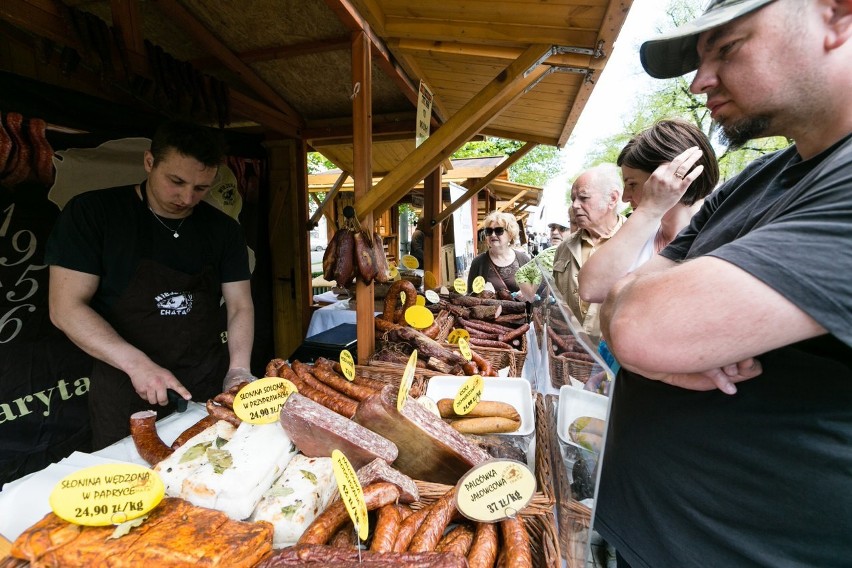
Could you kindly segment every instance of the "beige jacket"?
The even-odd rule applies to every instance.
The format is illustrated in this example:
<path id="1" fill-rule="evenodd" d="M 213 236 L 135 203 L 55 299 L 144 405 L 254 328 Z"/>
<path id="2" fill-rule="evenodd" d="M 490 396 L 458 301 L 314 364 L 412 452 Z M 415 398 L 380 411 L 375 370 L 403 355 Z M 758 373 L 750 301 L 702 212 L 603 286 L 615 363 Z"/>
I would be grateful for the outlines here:
<path id="1" fill-rule="evenodd" d="M 583 240 L 589 240 L 589 235 L 583 228 L 572 234 L 557 247 L 553 262 L 553 275 L 557 291 L 562 295 L 562 299 L 577 319 L 586 333 L 595 341 L 600 340 L 600 327 L 599 316 L 600 304 L 582 302 L 579 296 L 579 272 L 583 264 L 582 253 Z M 604 237 L 592 250 L 592 254 L 604 243 L 608 241 L 623 224 L 626 220 L 625 216 L 619 215 L 617 224 L 610 234 Z"/>

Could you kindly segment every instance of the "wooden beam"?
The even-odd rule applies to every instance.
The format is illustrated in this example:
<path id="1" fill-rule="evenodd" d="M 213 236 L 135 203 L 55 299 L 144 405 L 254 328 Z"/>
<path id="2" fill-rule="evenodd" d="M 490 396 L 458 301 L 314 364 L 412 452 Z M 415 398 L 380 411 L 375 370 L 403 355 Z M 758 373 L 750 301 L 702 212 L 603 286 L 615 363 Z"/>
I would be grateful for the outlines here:
<path id="1" fill-rule="evenodd" d="M 364 32 L 368 39 L 375 58 L 378 65 L 399 88 L 403 95 L 416 107 L 418 98 L 418 88 L 395 61 L 381 38 L 375 35 L 371 30 L 369 25 L 348 0 L 325 0 L 327 6 L 332 10 L 347 29 L 353 32 Z"/>
<path id="2" fill-rule="evenodd" d="M 597 70 L 597 78 L 594 73 L 587 75 L 583 84 L 577 92 L 570 111 L 556 145 L 561 148 L 566 144 L 585 106 L 590 98 L 600 73 L 603 69 L 613 48 L 614 43 L 623 25 L 632 4 L 632 0 L 611 0 L 601 26 L 596 45 L 599 51 L 599 57 L 593 58 L 589 65 L 593 69 Z"/>
<path id="3" fill-rule="evenodd" d="M 143 23 L 139 13 L 138 4 L 136 0 L 110 0 L 110 6 L 113 23 L 126 49 L 131 52 L 140 53 L 144 53 L 145 51 L 142 27 Z"/>
<path id="4" fill-rule="evenodd" d="M 291 121 L 302 128 L 303 122 L 301 116 L 269 85 L 241 60 L 209 30 L 178 2 L 166 0 L 156 0 L 155 3 L 160 10 L 197 42 L 200 46 L 208 51 L 232 72 L 236 74 L 241 80 Z"/>
<path id="5" fill-rule="evenodd" d="M 321 215 L 323 215 L 328 207 L 332 202 L 342 186 L 349 177 L 349 172 L 342 172 L 332 187 L 326 195 L 322 203 L 319 203 L 318 198 L 314 197 L 318 204 L 318 209 L 310 219 L 309 223 L 309 228 L 313 228 L 317 223 Z"/>
<path id="6" fill-rule="evenodd" d="M 351 45 L 351 39 L 348 35 L 320 40 L 308 41 L 294 44 L 282 45 L 255 49 L 234 53 L 239 59 L 248 64 L 261 62 L 282 60 L 305 55 L 324 53 L 334 51 L 348 50 Z M 192 60 L 192 64 L 200 68 L 212 66 L 219 61 L 210 55 Z"/>
<path id="7" fill-rule="evenodd" d="M 487 58 L 505 60 L 514 60 L 523 52 L 522 48 L 505 46 L 456 42 L 431 41 L 422 39 L 404 38 L 389 41 L 388 44 L 401 50 L 421 56 L 428 55 L 432 56 L 449 55 L 457 55 L 467 59 L 472 58 Z M 588 68 L 593 55 L 581 53 L 553 54 L 542 63 L 550 65 L 559 65 Z"/>
<path id="8" fill-rule="evenodd" d="M 344 118 L 329 120 L 309 121 L 303 133 L 304 138 L 313 146 L 322 146 L 352 143 L 353 121 L 349 116 Z M 387 140 L 409 137 L 413 140 L 415 133 L 416 112 L 411 112 L 374 116 L 372 122 L 372 134 L 375 141 L 378 137 Z"/>
<path id="9" fill-rule="evenodd" d="M 67 7 L 55 0 L 3 0 L 0 4 L 0 18 L 19 28 L 39 37 L 47 38 L 58 44 L 74 48 L 81 53 L 85 52 L 70 24 Z M 232 88 L 229 91 L 234 114 L 260 124 L 282 135 L 295 138 L 299 137 L 300 127 L 281 112 Z M 127 51 L 128 60 L 134 73 L 153 80 L 153 75 L 143 48 L 142 52 Z M 102 93 L 103 87 L 98 83 L 96 89 Z M 120 85 L 122 89 L 126 91 L 127 85 Z"/>
<path id="10" fill-rule="evenodd" d="M 552 50 L 551 46 L 538 44 L 530 47 L 478 93 L 440 128 L 377 184 L 373 192 L 365 198 L 356 202 L 359 218 L 373 212 L 381 213 L 392 205 L 413 186 L 472 135 L 493 119 L 514 100 L 536 84 L 552 68 L 540 65 L 541 61 L 549 56 Z"/>
<path id="11" fill-rule="evenodd" d="M 504 211 L 510 207 L 512 207 L 515 203 L 517 201 L 529 192 L 529 190 L 523 190 L 517 194 L 509 200 L 502 205 L 498 207 L 497 211 Z"/>
<path id="12" fill-rule="evenodd" d="M 352 44 L 352 100 L 354 131 L 353 138 L 353 168 L 354 196 L 356 201 L 365 199 L 373 192 L 372 185 L 371 125 L 372 103 L 370 40 L 367 33 L 362 30 L 353 33 Z M 358 278 L 356 285 L 357 360 L 363 366 L 375 350 L 375 338 L 374 315 L 375 311 L 374 288 L 372 284 L 366 285 Z M 362 227 L 373 235 L 373 216 L 371 212 L 360 218 Z"/>
<path id="13" fill-rule="evenodd" d="M 440 266 L 442 242 L 442 225 L 438 223 L 427 227 L 424 231 L 424 270 L 431 271 L 438 279 L 442 273 Z M 440 211 L 442 206 L 442 189 L 441 168 L 436 168 L 424 178 L 424 195 L 423 218 L 428 220 L 432 218 L 436 212 Z"/>
<path id="14" fill-rule="evenodd" d="M 438 214 L 434 220 L 436 222 L 440 222 L 448 217 L 462 205 L 484 188 L 499 175 L 519 160 L 535 147 L 538 145 L 536 143 L 528 142 L 509 156 L 489 173 L 488 175 L 473 183 L 465 194 L 455 201 L 445 209 Z"/>
<path id="15" fill-rule="evenodd" d="M 542 145 L 556 145 L 557 140 L 549 137 L 539 136 L 526 133 L 521 133 L 508 130 L 487 127 L 480 130 L 480 134 L 487 136 L 529 142 L 533 142 Z"/>

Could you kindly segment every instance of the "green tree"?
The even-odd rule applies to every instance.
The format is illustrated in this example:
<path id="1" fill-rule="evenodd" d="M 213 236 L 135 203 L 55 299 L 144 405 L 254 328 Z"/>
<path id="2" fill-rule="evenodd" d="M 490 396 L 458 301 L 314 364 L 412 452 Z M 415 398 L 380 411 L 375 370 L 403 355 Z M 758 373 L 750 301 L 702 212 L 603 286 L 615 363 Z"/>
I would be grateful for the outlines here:
<path id="1" fill-rule="evenodd" d="M 710 139 L 716 151 L 720 169 L 720 181 L 725 181 L 738 173 L 750 162 L 762 155 L 788 146 L 792 141 L 783 137 L 769 137 L 755 140 L 736 150 L 726 148 L 720 139 L 719 125 L 713 122 L 705 105 L 705 97 L 692 94 L 689 89 L 693 74 L 686 76 L 656 81 L 656 89 L 639 97 L 635 100 L 631 118 L 625 123 L 623 132 L 601 140 L 587 156 L 586 168 L 602 163 L 615 163 L 621 150 L 631 137 L 660 120 L 668 118 L 682 118 L 698 126 Z M 700 9 L 697 3 L 680 0 L 673 0 L 666 12 L 667 23 L 665 31 L 697 17 Z"/>
<path id="2" fill-rule="evenodd" d="M 538 145 L 517 162 L 510 167 L 508 172 L 510 181 L 529 185 L 542 186 L 550 179 L 561 173 L 561 163 L 559 158 L 558 149 L 554 146 Z M 469 142 L 460 147 L 451 157 L 455 159 L 494 156 L 507 156 L 513 153 L 523 146 L 524 142 L 491 137 L 486 137 L 486 140 Z"/>

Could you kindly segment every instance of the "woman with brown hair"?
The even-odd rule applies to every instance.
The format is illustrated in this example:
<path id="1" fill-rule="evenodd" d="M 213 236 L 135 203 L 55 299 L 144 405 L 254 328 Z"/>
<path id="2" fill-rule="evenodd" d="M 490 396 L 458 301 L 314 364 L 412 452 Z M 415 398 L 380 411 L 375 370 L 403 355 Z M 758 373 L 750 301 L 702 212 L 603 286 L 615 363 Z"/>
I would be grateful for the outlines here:
<path id="1" fill-rule="evenodd" d="M 718 180 L 719 171 L 715 153 L 706 135 L 692 124 L 682 120 L 673 119 L 660 121 L 633 137 L 622 150 L 617 160 L 624 181 L 623 200 L 630 202 L 634 210 L 621 229 L 584 264 L 579 274 L 580 296 L 586 302 L 603 302 L 612 286 L 622 277 L 640 266 L 670 243 L 687 224 L 701 205 L 704 198 L 712 192 Z"/>
<path id="2" fill-rule="evenodd" d="M 508 213 L 493 211 L 487 215 L 484 221 L 485 233 L 488 250 L 475 257 L 472 261 L 468 276 L 468 289 L 471 290 L 473 281 L 477 276 L 483 276 L 486 282 L 491 282 L 499 296 L 502 289 L 514 294 L 519 288 L 515 280 L 515 274 L 519 267 L 530 261 L 530 256 L 511 247 L 519 233 L 519 226 L 514 216 Z"/>

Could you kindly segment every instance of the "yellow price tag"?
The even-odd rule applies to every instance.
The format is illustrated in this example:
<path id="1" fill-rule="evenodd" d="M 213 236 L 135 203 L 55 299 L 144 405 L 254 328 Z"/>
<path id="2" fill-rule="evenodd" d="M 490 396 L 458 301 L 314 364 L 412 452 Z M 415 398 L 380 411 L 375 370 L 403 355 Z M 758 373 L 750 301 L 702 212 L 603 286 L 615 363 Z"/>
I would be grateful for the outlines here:
<path id="1" fill-rule="evenodd" d="M 471 361 L 472 357 L 472 352 L 466 338 L 461 337 L 458 341 L 459 348 L 462 355 L 467 361 Z"/>
<path id="2" fill-rule="evenodd" d="M 460 294 L 467 294 L 467 283 L 463 278 L 458 278 L 454 280 L 453 286 L 456 292 Z"/>
<path id="3" fill-rule="evenodd" d="M 434 321 L 434 316 L 425 306 L 416 305 L 407 309 L 404 314 L 405 320 L 410 326 L 416 329 L 425 329 L 432 325 Z"/>
<path id="4" fill-rule="evenodd" d="M 416 368 L 417 358 L 417 350 L 415 349 L 412 353 L 406 365 L 402 378 L 401 378 L 397 401 L 397 410 L 401 413 L 403 408 L 412 384 Z"/>
<path id="5" fill-rule="evenodd" d="M 447 338 L 447 342 L 453 344 L 458 344 L 460 338 L 469 339 L 470 335 L 468 331 L 464 329 L 459 329 L 455 328 L 450 331 Z"/>
<path id="6" fill-rule="evenodd" d="M 425 289 L 434 289 L 438 287 L 438 283 L 436 278 L 434 274 L 430 271 L 425 271 L 423 277 L 423 281 Z"/>
<path id="7" fill-rule="evenodd" d="M 291 393 L 298 392 L 296 386 L 288 380 L 277 377 L 266 377 L 249 383 L 240 390 L 235 397 L 233 405 L 234 412 L 241 420 L 255 424 L 268 424 L 278 421 L 281 408 Z"/>
<path id="8" fill-rule="evenodd" d="M 392 280 L 398 280 L 400 277 L 399 271 L 397 267 L 395 266 L 390 266 L 389 269 L 389 278 Z"/>
<path id="9" fill-rule="evenodd" d="M 355 375 L 355 365 L 353 356 L 348 350 L 344 349 L 340 354 L 339 361 L 343 374 L 348 381 L 354 381 Z"/>
<path id="10" fill-rule="evenodd" d="M 484 290 L 485 286 L 485 279 L 481 276 L 477 276 L 472 283 L 472 292 L 479 294 Z"/>
<path id="11" fill-rule="evenodd" d="M 401 262 L 403 266 L 409 269 L 417 269 L 420 265 L 418 259 L 411 255 L 402 255 Z"/>
<path id="12" fill-rule="evenodd" d="M 426 304 L 426 298 L 423 296 L 418 294 L 415 299 L 415 305 L 420 306 L 425 306 Z"/>
<path id="13" fill-rule="evenodd" d="M 460 479 L 456 487 L 456 507 L 468 519 L 481 522 L 494 522 L 516 516 L 531 500 L 536 490 L 536 483 L 534 474 L 526 465 L 518 461 L 497 459 L 485 462 L 473 468 Z"/>
<path id="14" fill-rule="evenodd" d="M 462 384 L 454 398 L 453 405 L 454 412 L 458 415 L 465 415 L 475 408 L 481 399 L 484 388 L 484 381 L 482 375 L 473 375 Z"/>
<path id="15" fill-rule="evenodd" d="M 91 526 L 104 526 L 122 523 L 145 515 L 157 506 L 165 495 L 165 486 L 156 472 L 140 465 L 124 463 L 98 465 L 79 470 L 63 478 L 53 489 L 49 497 L 49 501 L 52 511 L 63 520 L 73 524 Z"/>
<path id="16" fill-rule="evenodd" d="M 433 290 L 427 290 L 424 294 L 426 300 L 433 304 L 436 304 L 440 302 L 440 296 Z"/>
<path id="17" fill-rule="evenodd" d="M 331 455 L 333 470 L 341 499 L 357 532 L 359 539 L 363 541 L 367 540 L 369 531 L 368 513 L 361 486 L 354 469 L 344 454 L 340 450 L 334 449 Z"/>

